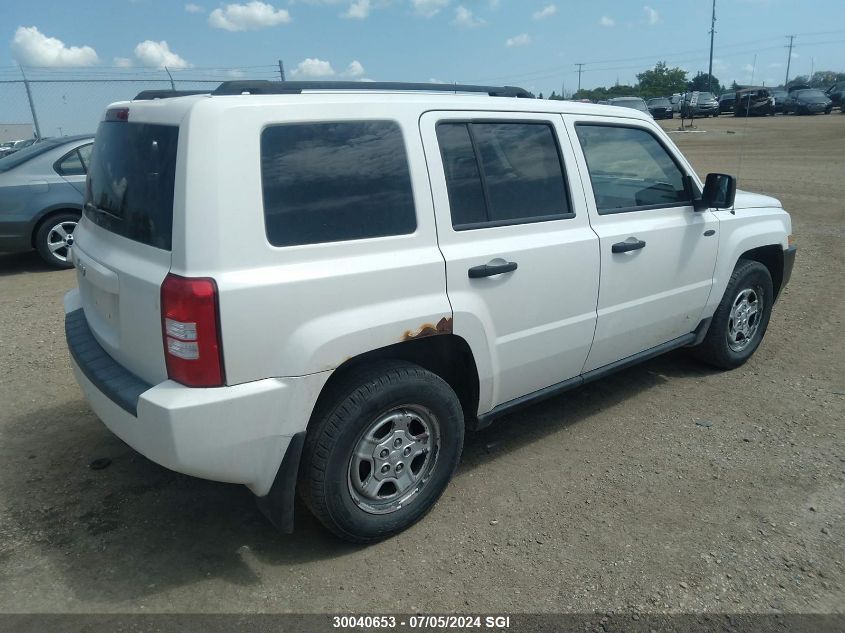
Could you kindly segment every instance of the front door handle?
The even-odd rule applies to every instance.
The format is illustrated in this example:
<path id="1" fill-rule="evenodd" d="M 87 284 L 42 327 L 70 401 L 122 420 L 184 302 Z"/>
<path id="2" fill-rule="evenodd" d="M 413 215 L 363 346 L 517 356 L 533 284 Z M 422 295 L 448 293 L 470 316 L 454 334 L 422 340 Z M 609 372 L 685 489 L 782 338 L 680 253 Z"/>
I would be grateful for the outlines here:
<path id="1" fill-rule="evenodd" d="M 623 253 L 641 249 L 646 246 L 646 242 L 642 240 L 638 240 L 634 241 L 625 241 L 616 243 L 612 245 L 612 253 Z"/>
<path id="2" fill-rule="evenodd" d="M 516 262 L 506 262 L 502 264 L 487 264 L 473 267 L 468 270 L 468 274 L 469 278 L 479 278 L 488 277 L 505 273 L 511 272 L 516 270 L 518 266 Z"/>

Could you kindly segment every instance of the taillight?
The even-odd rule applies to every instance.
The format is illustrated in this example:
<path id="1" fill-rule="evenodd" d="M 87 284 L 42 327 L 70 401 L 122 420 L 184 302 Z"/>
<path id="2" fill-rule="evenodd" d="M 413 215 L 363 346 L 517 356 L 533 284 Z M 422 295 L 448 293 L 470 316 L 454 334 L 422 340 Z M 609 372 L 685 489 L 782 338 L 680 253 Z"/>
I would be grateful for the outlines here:
<path id="1" fill-rule="evenodd" d="M 168 274 L 161 286 L 161 303 L 162 325 L 166 363 L 169 378 L 190 387 L 218 387 L 224 385 L 224 374 L 220 336 L 217 288 L 215 281 L 210 278 L 189 278 Z"/>

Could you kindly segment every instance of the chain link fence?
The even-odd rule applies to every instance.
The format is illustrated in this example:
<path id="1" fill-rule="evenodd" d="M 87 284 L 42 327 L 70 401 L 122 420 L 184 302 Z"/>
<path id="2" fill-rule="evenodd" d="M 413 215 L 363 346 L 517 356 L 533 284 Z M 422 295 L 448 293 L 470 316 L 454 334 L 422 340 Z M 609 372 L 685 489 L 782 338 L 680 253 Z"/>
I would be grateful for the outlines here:
<path id="1" fill-rule="evenodd" d="M 167 71 L 102 72 L 90 71 L 86 73 L 20 68 L 0 70 L 0 129 L 22 130 L 21 124 L 29 124 L 30 136 L 51 137 L 93 133 L 106 107 L 113 102 L 131 99 L 143 90 L 212 90 L 223 81 L 240 78 L 241 73 L 232 69 L 199 74 L 191 71 Z M 0 138 L 0 142 L 19 139 Z"/>

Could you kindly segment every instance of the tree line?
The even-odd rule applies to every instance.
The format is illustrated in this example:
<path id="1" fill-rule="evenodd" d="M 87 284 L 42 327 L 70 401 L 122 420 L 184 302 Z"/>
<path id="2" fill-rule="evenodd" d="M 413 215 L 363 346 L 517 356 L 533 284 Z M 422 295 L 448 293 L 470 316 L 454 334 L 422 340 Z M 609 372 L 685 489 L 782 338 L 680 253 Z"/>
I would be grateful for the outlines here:
<path id="1" fill-rule="evenodd" d="M 654 68 L 637 74 L 637 83 L 633 85 L 617 84 L 613 86 L 579 90 L 572 95 L 571 99 L 587 99 L 593 101 L 599 101 L 622 96 L 639 96 L 646 99 L 656 97 L 666 97 L 673 94 L 694 91 L 709 91 L 717 95 L 730 90 L 735 90 L 740 87 L 735 81 L 728 87 L 720 83 L 717 77 L 704 72 L 699 72 L 689 80 L 687 71 L 677 67 L 670 68 L 664 61 L 658 61 Z M 845 80 L 845 73 L 832 71 L 815 71 L 812 76 L 798 76 L 790 80 L 789 84 L 807 84 L 817 88 L 826 88 L 835 83 Z M 554 90 L 548 99 L 563 100 L 564 96 L 555 94 Z M 541 93 L 539 98 L 544 98 Z"/>

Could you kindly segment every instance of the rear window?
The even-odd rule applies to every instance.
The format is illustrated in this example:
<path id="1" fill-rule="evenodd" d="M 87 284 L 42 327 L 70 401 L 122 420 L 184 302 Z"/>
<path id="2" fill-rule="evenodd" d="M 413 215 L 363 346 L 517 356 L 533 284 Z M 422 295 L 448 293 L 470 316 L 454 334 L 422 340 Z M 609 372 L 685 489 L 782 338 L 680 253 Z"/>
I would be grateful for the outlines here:
<path id="1" fill-rule="evenodd" d="M 301 245 L 408 234 L 416 231 L 416 217 L 408 163 L 401 130 L 394 121 L 346 121 L 317 123 L 276 125 L 266 128 L 261 134 L 261 168 L 266 232 L 269 242 L 275 246 Z"/>
<path id="2" fill-rule="evenodd" d="M 103 228 L 132 240 L 165 250 L 171 250 L 172 234 L 174 187 L 178 136 L 178 127 L 118 121 L 103 121 L 98 128 L 88 173 L 85 212 L 86 217 Z"/>

